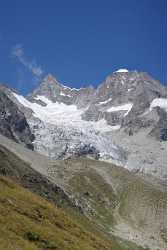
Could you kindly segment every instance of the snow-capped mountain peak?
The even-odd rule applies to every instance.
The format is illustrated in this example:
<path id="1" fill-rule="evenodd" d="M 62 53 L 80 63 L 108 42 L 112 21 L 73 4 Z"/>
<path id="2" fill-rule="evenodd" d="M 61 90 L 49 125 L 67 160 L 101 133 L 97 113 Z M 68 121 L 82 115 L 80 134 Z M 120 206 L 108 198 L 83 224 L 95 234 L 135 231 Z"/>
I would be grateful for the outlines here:
<path id="1" fill-rule="evenodd" d="M 16 93 L 10 94 L 10 98 L 17 104 L 22 112 L 24 112 L 31 130 L 35 137 L 34 144 L 35 150 L 54 158 L 65 158 L 77 153 L 89 154 L 92 152 L 98 159 L 114 161 L 131 169 L 135 168 L 141 171 L 150 172 L 161 176 L 167 174 L 166 167 L 166 162 L 167 158 L 163 153 L 162 148 L 167 149 L 167 88 L 151 77 L 146 73 L 134 71 L 119 70 L 119 72 L 111 74 L 99 87 L 95 88 L 90 87 L 78 89 L 71 88 L 59 83 L 52 75 L 48 75 L 34 91 L 25 98 Z M 161 162 L 159 162 L 159 155 L 161 155 Z"/>

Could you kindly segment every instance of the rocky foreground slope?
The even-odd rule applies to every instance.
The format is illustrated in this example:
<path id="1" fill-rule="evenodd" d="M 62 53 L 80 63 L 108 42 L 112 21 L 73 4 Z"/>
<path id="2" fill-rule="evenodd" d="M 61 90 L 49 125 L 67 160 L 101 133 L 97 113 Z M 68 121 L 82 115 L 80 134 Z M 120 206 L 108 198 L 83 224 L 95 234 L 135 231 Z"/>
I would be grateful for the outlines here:
<path id="1" fill-rule="evenodd" d="M 0 209 L 1 213 L 0 220 L 0 245 L 2 250 L 15 249 L 64 249 L 81 249 L 85 250 L 89 249 L 122 250 L 126 249 L 133 250 L 143 250 L 144 248 L 138 246 L 134 243 L 117 237 L 109 233 L 104 233 L 104 230 L 95 221 L 88 218 L 85 208 L 78 204 L 78 199 L 73 196 L 70 191 L 56 184 L 57 180 L 51 180 L 49 170 L 56 163 L 46 159 L 41 166 L 41 156 L 31 151 L 26 149 L 2 136 L 1 135 L 0 146 Z M 18 184 L 45 198 L 44 200 L 22 188 Z M 52 202 L 52 205 L 45 201 L 47 200 Z"/>
<path id="2" fill-rule="evenodd" d="M 53 76 L 49 75 L 45 77 L 39 87 L 25 98 L 19 94 L 9 89 L 5 92 L 10 100 L 16 105 L 18 110 L 23 114 L 30 129 L 30 134 L 33 134 L 34 138 L 33 142 L 34 150 L 53 159 L 66 159 L 70 157 L 87 156 L 102 160 L 109 161 L 136 172 L 150 174 L 162 179 L 166 179 L 167 173 L 167 169 L 166 165 L 167 157 L 166 153 L 167 147 L 167 88 L 151 77 L 146 73 L 134 71 L 119 70 L 107 77 L 104 82 L 96 88 L 90 87 L 78 89 L 70 88 L 59 83 Z M 27 138 L 33 138 L 28 134 L 24 132 L 25 138 L 20 142 L 26 143 Z"/>
<path id="3" fill-rule="evenodd" d="M 94 227 L 104 233 L 110 238 L 114 245 L 114 250 L 118 249 L 122 250 L 126 249 L 133 250 L 143 249 L 158 250 L 165 250 L 167 246 L 167 186 L 159 180 L 139 176 L 125 169 L 106 162 L 82 158 L 52 161 L 45 157 L 27 149 L 15 143 L 0 135 L 0 155 L 1 159 L 0 168 L 0 173 L 16 180 L 24 186 L 53 202 L 65 210 L 76 218 L 83 218 L 84 215 Z"/>

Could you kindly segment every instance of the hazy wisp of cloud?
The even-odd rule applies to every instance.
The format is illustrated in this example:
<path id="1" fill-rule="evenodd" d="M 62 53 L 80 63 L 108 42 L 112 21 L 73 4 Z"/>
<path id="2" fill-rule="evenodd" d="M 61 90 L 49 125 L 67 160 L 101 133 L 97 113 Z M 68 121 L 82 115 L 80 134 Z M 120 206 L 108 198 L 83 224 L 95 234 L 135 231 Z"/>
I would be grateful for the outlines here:
<path id="1" fill-rule="evenodd" d="M 15 45 L 12 49 L 12 56 L 16 57 L 19 61 L 21 63 L 36 77 L 39 78 L 42 76 L 43 72 L 42 68 L 40 67 L 42 66 L 37 65 L 36 61 L 34 60 L 29 60 L 25 54 L 23 46 L 20 44 Z"/>

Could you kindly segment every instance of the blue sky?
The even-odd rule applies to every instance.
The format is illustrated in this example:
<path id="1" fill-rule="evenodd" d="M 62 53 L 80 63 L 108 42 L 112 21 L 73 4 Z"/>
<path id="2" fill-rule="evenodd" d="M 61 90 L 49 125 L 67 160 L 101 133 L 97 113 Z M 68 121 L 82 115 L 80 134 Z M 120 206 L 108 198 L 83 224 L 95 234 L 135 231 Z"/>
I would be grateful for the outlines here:
<path id="1" fill-rule="evenodd" d="M 112 0 L 109 1 L 87 0 L 82 1 L 78 0 L 52 0 L 48 1 L 44 0 L 14 1 L 5 0 L 0 2 L 0 82 L 4 82 L 25 94 L 37 86 L 41 78 L 51 72 L 59 81 L 70 86 L 77 87 L 92 84 L 96 86 L 108 75 L 119 68 L 127 68 L 130 70 L 146 71 L 163 83 L 167 83 L 167 14 L 167 0 Z"/>

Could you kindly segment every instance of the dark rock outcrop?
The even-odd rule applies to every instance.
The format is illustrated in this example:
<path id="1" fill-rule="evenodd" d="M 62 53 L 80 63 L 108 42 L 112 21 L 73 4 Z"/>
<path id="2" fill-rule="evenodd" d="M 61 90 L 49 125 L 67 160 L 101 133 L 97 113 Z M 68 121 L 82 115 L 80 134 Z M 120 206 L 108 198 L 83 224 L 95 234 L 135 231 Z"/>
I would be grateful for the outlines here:
<path id="1" fill-rule="evenodd" d="M 32 142 L 34 139 L 34 135 L 32 134 L 28 124 L 24 115 L 18 108 L 16 104 L 12 101 L 4 91 L 4 87 L 0 88 L 0 133 L 5 136 L 15 141 L 24 145 L 28 148 L 33 150 L 33 146 Z"/>

